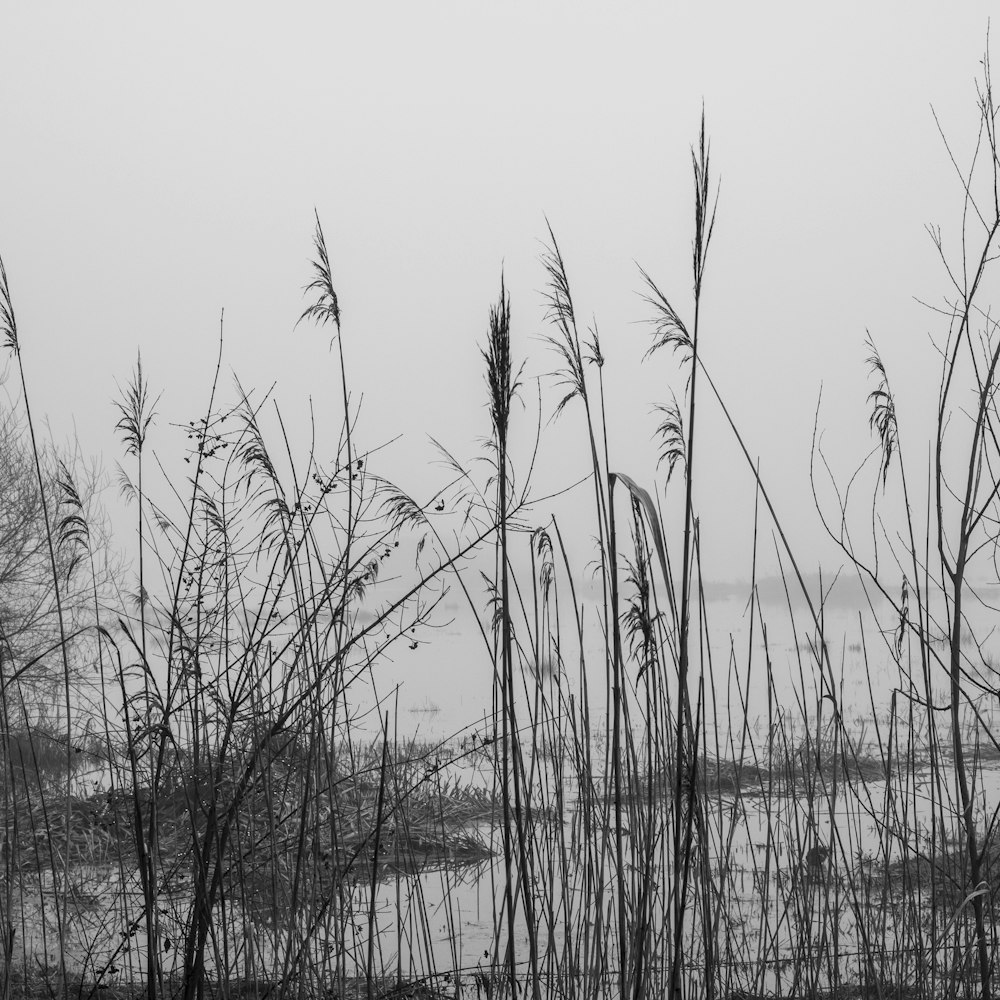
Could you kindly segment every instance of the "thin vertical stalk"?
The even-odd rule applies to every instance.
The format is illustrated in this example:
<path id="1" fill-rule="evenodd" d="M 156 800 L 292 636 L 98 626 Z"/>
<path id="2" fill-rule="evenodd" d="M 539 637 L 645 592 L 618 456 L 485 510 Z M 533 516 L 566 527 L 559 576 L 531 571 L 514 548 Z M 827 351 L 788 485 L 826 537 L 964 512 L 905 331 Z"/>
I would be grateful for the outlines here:
<path id="1" fill-rule="evenodd" d="M 53 527 L 51 523 L 46 486 L 30 403 L 20 341 L 7 276 L 3 262 L 0 257 L 0 334 L 3 338 L 3 343 L 16 357 L 31 444 L 32 454 L 43 515 L 47 547 L 49 556 L 60 641 L 60 652 L 63 669 L 64 699 L 66 735 L 66 772 L 64 820 L 68 845 L 72 810 L 72 785 L 73 759 L 71 677 L 60 574 L 55 551 Z M 70 852 L 67 848 L 63 860 L 61 902 L 57 903 L 56 910 L 59 944 L 60 981 L 64 996 L 68 996 L 65 955 L 65 924 L 69 901 Z M 53 875 L 55 876 L 55 859 L 53 858 Z"/>

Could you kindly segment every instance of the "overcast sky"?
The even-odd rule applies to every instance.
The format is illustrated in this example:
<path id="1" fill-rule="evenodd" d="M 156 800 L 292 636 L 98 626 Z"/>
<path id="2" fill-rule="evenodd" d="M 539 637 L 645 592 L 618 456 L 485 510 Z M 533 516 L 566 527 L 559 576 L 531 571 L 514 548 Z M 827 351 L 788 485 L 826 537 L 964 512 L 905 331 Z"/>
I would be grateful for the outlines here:
<path id="1" fill-rule="evenodd" d="M 419 495 L 442 474 L 427 475 L 430 434 L 468 456 L 488 429 L 479 352 L 503 267 L 512 299 L 515 350 L 527 359 L 528 382 L 556 366 L 542 342 L 540 243 L 548 216 L 563 249 L 579 313 L 602 330 L 612 465 L 649 485 L 656 469 L 652 406 L 684 388 L 666 355 L 641 362 L 649 338 L 636 261 L 689 312 L 692 221 L 690 154 L 704 103 L 721 198 L 705 291 L 701 346 L 787 516 L 799 519 L 803 539 L 815 528 L 808 485 L 809 442 L 820 385 L 829 450 L 845 473 L 868 449 L 865 329 L 875 336 L 913 421 L 931 405 L 937 363 L 927 341 L 936 321 L 913 297 L 938 300 L 948 288 L 923 226 L 957 232 L 962 195 L 931 112 L 932 105 L 963 161 L 976 141 L 975 80 L 986 44 L 989 4 L 383 3 L 7 4 L 0 31 L 0 251 L 7 266 L 35 408 L 48 416 L 58 439 L 77 434 L 83 450 L 116 461 L 113 400 L 140 350 L 153 387 L 164 392 L 155 446 L 165 453 L 184 444 L 168 421 L 194 419 L 205 406 L 224 307 L 225 371 L 260 389 L 272 383 L 290 420 L 305 433 L 305 400 L 315 399 L 332 455 L 338 414 L 329 335 L 301 324 L 315 207 L 324 223 L 343 313 L 345 349 L 365 447 L 404 435 L 379 458 L 379 469 Z M 747 573 L 747 476 L 709 413 L 697 495 L 718 553 L 733 552 L 735 577 Z M 568 483 L 585 464 L 579 412 L 563 416 L 540 478 L 545 488 Z M 523 420 L 534 422 L 534 388 L 528 389 Z"/>

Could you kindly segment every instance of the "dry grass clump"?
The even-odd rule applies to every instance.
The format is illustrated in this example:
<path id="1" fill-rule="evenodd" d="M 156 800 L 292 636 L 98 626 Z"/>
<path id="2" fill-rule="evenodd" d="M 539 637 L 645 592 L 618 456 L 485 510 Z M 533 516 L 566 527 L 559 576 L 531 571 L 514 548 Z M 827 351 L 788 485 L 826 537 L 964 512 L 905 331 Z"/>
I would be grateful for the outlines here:
<path id="1" fill-rule="evenodd" d="M 973 882 L 968 856 L 961 842 L 946 843 L 942 846 L 929 843 L 919 850 L 909 850 L 904 857 L 896 859 L 875 876 L 873 883 L 880 888 L 884 887 L 894 895 L 919 889 L 929 905 L 943 908 L 949 913 L 953 913 L 969 903 L 977 889 L 982 889 L 984 881 Z M 981 873 L 987 886 L 995 885 L 1000 877 L 1000 847 L 994 835 L 982 840 Z M 996 895 L 990 891 L 985 898 L 989 911 L 996 919 Z"/>
<path id="2" fill-rule="evenodd" d="M 791 747 L 783 743 L 777 753 L 772 755 L 772 773 L 776 770 L 797 786 L 807 786 L 819 781 L 831 782 L 864 783 L 883 781 L 887 775 L 886 759 L 880 748 L 866 747 L 857 748 L 848 740 L 833 738 L 825 740 L 806 739 Z"/>
<path id="3" fill-rule="evenodd" d="M 203 1000 L 272 1000 L 287 995 L 291 987 L 300 1000 L 368 1000 L 369 995 L 376 1000 L 451 1000 L 454 996 L 454 984 L 443 978 L 436 985 L 433 978 L 400 981 L 394 977 L 381 978 L 371 987 L 363 978 L 349 977 L 338 988 L 316 987 L 297 988 L 297 984 L 279 980 L 255 979 L 251 980 L 207 978 L 203 985 Z M 70 977 L 66 984 L 70 996 L 85 1000 L 144 1000 L 146 995 L 143 989 L 133 984 L 120 982 L 113 976 L 97 984 L 87 979 Z M 58 984 L 55 972 L 43 969 L 26 976 L 14 972 L 9 981 L 12 994 L 20 1000 L 51 1000 Z M 184 990 L 184 981 L 174 977 L 165 977 L 164 984 L 167 996 L 181 996 Z"/>
<path id="4" fill-rule="evenodd" d="M 819 990 L 808 990 L 801 993 L 780 994 L 783 1000 L 921 1000 L 927 996 L 921 987 L 910 984 L 897 984 L 890 982 L 869 985 L 855 984 L 841 984 L 834 988 Z M 779 994 L 773 993 L 756 993 L 738 989 L 724 994 L 724 1000 L 778 1000 Z"/>
<path id="5" fill-rule="evenodd" d="M 739 758 L 705 755 L 692 778 L 700 794 L 710 797 L 721 796 L 736 798 L 770 796 L 795 797 L 819 783 L 843 783 L 864 785 L 885 780 L 887 776 L 886 760 L 876 747 L 856 748 L 838 740 L 818 741 L 786 735 L 772 743 L 769 751 L 755 760 L 749 754 Z M 638 775 L 628 794 L 628 799 L 641 802 L 650 789 L 654 798 L 671 795 L 676 782 L 676 770 L 669 765 L 649 781 Z"/>

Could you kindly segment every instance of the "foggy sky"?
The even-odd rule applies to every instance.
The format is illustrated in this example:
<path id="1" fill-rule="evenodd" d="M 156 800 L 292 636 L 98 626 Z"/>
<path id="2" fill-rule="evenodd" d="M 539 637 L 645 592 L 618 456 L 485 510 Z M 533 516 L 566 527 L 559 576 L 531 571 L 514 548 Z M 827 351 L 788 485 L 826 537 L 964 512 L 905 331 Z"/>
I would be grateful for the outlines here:
<path id="1" fill-rule="evenodd" d="M 923 225 L 941 223 L 947 244 L 960 222 L 961 190 L 931 112 L 931 104 L 962 162 L 972 154 L 976 129 L 975 79 L 986 44 L 988 4 L 876 4 L 484 4 L 427 2 L 384 4 L 9 4 L 0 34 L 0 248 L 11 282 L 33 403 L 60 441 L 76 436 L 84 452 L 118 461 L 113 400 L 140 350 L 155 391 L 164 391 L 153 446 L 167 454 L 184 444 L 170 424 L 199 416 L 205 405 L 225 309 L 224 383 L 275 389 L 290 424 L 308 435 L 308 399 L 331 451 L 340 419 L 329 333 L 295 323 L 304 306 L 315 208 L 324 224 L 343 313 L 345 352 L 365 448 L 402 437 L 379 455 L 380 470 L 420 496 L 439 479 L 428 434 L 468 457 L 489 429 L 479 351 L 503 270 L 512 299 L 515 349 L 527 362 L 522 420 L 529 440 L 537 418 L 535 379 L 557 363 L 545 346 L 539 258 L 547 217 L 561 243 L 580 316 L 601 330 L 612 466 L 651 486 L 656 462 L 653 405 L 684 389 L 669 356 L 642 359 L 650 341 L 637 262 L 689 313 L 692 216 L 690 153 L 704 105 L 721 196 L 705 291 L 701 350 L 805 548 L 818 536 L 808 479 L 810 437 L 821 384 L 826 447 L 837 470 L 846 475 L 869 450 L 865 337 L 870 330 L 894 376 L 905 418 L 925 434 L 938 368 L 927 334 L 943 332 L 916 297 L 937 302 L 948 287 Z M 721 576 L 746 577 L 752 489 L 741 459 L 708 406 L 697 493 Z M 542 491 L 568 484 L 586 465 L 579 411 L 561 416 L 538 479 Z M 544 421 L 558 397 L 543 381 Z"/>

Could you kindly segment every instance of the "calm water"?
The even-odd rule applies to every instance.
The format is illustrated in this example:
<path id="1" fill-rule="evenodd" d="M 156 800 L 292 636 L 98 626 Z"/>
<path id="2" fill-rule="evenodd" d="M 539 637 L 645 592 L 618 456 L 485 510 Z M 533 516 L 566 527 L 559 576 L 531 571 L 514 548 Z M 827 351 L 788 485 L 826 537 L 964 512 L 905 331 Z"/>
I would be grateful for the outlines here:
<path id="1" fill-rule="evenodd" d="M 375 903 L 379 967 L 411 977 L 441 970 L 487 968 L 496 948 L 494 924 L 502 902 L 503 869 L 498 829 L 482 829 L 497 851 L 493 861 L 476 866 L 439 866 L 415 875 L 393 875 L 378 884 Z M 492 730 L 493 678 L 490 655 L 465 610 L 452 607 L 453 622 L 435 630 L 413 650 L 402 644 L 374 671 L 373 686 L 351 690 L 356 708 L 379 698 L 396 736 L 443 743 L 441 761 L 469 745 L 470 735 Z M 767 606 L 769 660 L 759 624 L 754 629 L 750 677 L 746 675 L 750 632 L 742 601 L 710 601 L 711 635 L 706 648 L 715 671 L 715 707 L 723 740 L 728 727 L 739 733 L 744 717 L 730 665 L 748 692 L 748 715 L 757 732 L 772 712 L 815 724 L 818 705 L 829 714 L 828 701 L 821 702 L 806 634 L 794 634 L 782 609 Z M 731 881 L 730 911 L 720 930 L 719 947 L 753 949 L 752 938 L 760 933 L 762 914 L 774 924 L 778 951 L 791 952 L 798 929 L 788 918 L 778 884 L 763 893 L 759 877 L 769 853 L 772 867 L 792 871 L 801 860 L 788 855 L 801 841 L 789 818 L 813 810 L 806 802 L 789 800 L 782 813 L 786 829 L 753 798 L 741 802 L 738 816 L 720 800 L 710 861 Z M 122 951 L 122 931 L 142 910 L 136 875 L 95 867 L 73 872 L 74 906 L 66 943 L 72 968 L 115 966 L 123 978 L 136 973 L 147 941 L 137 929 Z M 903 684 L 885 637 L 875 625 L 861 632 L 856 613 L 837 608 L 826 616 L 826 636 L 843 716 L 853 734 L 873 736 L 875 717 L 884 725 L 893 691 Z M 839 845 L 837 864 L 873 855 L 881 843 L 879 805 L 886 783 L 869 782 L 871 816 L 849 801 L 816 812 L 814 836 L 822 843 Z M 230 936 L 221 925 L 218 945 L 224 962 L 265 969 L 287 945 L 287 928 L 245 924 L 230 913 L 240 931 Z M 30 954 L 53 961 L 56 935 L 51 874 L 42 874 L 25 892 L 20 938 Z M 163 938 L 159 944 L 168 971 L 180 960 L 176 943 L 190 911 L 192 898 L 182 887 L 164 895 Z M 367 884 L 355 886 L 357 921 L 351 930 L 358 959 L 349 962 L 350 971 L 362 972 L 366 947 Z M 849 943 L 856 937 L 855 910 L 842 898 L 838 911 L 819 915 Z M 447 776 L 488 787 L 492 779 L 481 763 L 471 758 L 448 765 Z M 930 791 L 925 775 L 912 790 L 915 829 L 929 818 Z M 987 809 L 1000 802 L 1000 771 L 985 769 L 978 790 Z M 320 931 L 309 949 L 314 962 L 328 962 L 335 937 Z M 595 670 L 602 661 L 602 639 L 590 633 L 587 651 Z M 997 698 L 980 700 L 984 720 L 997 725 Z M 564 825 L 578 822 L 575 790 L 570 784 Z M 593 683 L 595 715 L 603 713 L 603 683 Z M 982 609 L 976 632 L 987 635 L 990 612 Z M 367 716 L 371 735 L 376 736 L 378 712 Z M 946 701 L 944 673 L 938 668 L 939 687 Z M 773 680 L 770 707 L 766 679 L 769 670 Z M 518 949 L 527 947 L 524 924 Z M 575 679 L 567 677 L 567 689 L 575 689 Z M 163 950 L 172 932 L 172 948 Z M 884 932 L 891 939 L 891 919 Z M 771 988 L 779 986 L 777 970 Z"/>

